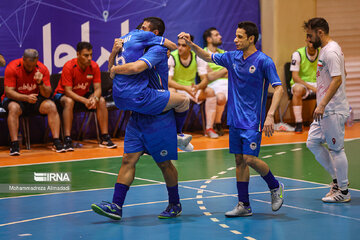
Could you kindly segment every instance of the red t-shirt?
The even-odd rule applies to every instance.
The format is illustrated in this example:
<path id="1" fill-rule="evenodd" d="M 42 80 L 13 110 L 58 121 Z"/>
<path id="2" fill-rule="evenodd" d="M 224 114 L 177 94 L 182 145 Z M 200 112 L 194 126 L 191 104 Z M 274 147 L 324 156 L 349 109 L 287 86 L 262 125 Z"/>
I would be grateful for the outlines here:
<path id="1" fill-rule="evenodd" d="M 55 91 L 55 94 L 60 93 L 65 94 L 64 86 L 68 86 L 72 87 L 72 91 L 78 95 L 83 96 L 89 92 L 89 88 L 92 83 L 101 83 L 100 69 L 97 63 L 91 60 L 91 65 L 86 68 L 84 72 L 77 63 L 77 57 L 65 63 L 62 71 L 61 78 Z"/>
<path id="2" fill-rule="evenodd" d="M 39 60 L 34 70 L 29 73 L 24 69 L 23 64 L 23 59 L 21 58 L 12 61 L 8 64 L 5 70 L 4 82 L 4 86 L 9 87 L 14 87 L 17 92 L 28 95 L 31 94 L 39 94 L 39 89 L 36 82 L 37 81 L 33 78 L 38 69 L 43 75 L 43 79 L 42 80 L 46 86 L 50 86 L 50 75 L 48 70 L 46 66 L 42 63 Z M 5 92 L 1 99 L 2 102 L 5 96 Z"/>

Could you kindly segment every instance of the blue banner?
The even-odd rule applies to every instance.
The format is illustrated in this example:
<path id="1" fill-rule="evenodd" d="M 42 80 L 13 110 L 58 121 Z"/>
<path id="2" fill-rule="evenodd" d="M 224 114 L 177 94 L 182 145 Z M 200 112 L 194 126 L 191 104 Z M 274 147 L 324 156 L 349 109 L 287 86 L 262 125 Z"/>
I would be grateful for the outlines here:
<path id="1" fill-rule="evenodd" d="M 248 20 L 255 22 L 260 29 L 260 8 L 258 0 L 196 0 L 76 0 L 0 0 L 0 52 L 5 58 L 8 64 L 11 60 L 21 57 L 25 48 L 34 48 L 39 51 L 40 59 L 49 69 L 52 74 L 60 72 L 65 62 L 76 57 L 76 44 L 80 41 L 90 41 L 93 46 L 93 60 L 97 62 L 102 70 L 107 70 L 107 61 L 112 48 L 114 38 L 125 34 L 136 27 L 145 17 L 154 16 L 162 18 L 166 25 L 165 36 L 176 43 L 178 33 L 182 31 L 188 32 L 195 36 L 195 43 L 203 45 L 202 34 L 208 27 L 216 27 L 223 37 L 223 44 L 221 48 L 228 50 L 235 50 L 233 41 L 238 22 Z M 0 68 L 0 75 L 4 74 L 4 68 Z M 261 48 L 261 40 L 257 48 Z"/>

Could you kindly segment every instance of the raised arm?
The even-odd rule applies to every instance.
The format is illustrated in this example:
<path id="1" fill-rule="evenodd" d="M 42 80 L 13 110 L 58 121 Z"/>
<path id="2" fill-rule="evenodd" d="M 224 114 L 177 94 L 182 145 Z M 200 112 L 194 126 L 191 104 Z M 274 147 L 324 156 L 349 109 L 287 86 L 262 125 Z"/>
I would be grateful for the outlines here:
<path id="1" fill-rule="evenodd" d="M 184 39 L 186 42 L 197 55 L 199 57 L 205 61 L 208 62 L 213 62 L 211 58 L 211 54 L 200 47 L 191 41 L 190 34 L 183 32 L 182 32 L 177 36 L 180 38 Z"/>
<path id="2" fill-rule="evenodd" d="M 116 57 L 119 52 L 122 48 L 123 44 L 123 39 L 118 38 L 114 40 L 114 43 L 111 54 L 110 53 L 108 64 L 108 71 L 110 71 L 113 66 L 114 66 Z"/>
<path id="3" fill-rule="evenodd" d="M 172 51 L 177 49 L 177 45 L 173 42 L 166 38 L 165 37 L 164 45 L 165 47 Z"/>

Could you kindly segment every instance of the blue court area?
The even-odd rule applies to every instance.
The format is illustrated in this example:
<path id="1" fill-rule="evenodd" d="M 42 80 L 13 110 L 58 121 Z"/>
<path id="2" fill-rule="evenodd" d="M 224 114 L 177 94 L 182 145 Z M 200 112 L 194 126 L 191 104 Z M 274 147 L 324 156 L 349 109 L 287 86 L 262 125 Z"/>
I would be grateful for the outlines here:
<path id="1" fill-rule="evenodd" d="M 0 199 L 0 239 L 173 239 L 293 239 L 356 239 L 359 233 L 360 219 L 360 190 L 351 190 L 352 198 L 351 203 L 337 204 L 328 204 L 322 203 L 321 199 L 329 190 L 327 185 L 300 180 L 278 177 L 285 185 L 285 201 L 283 207 L 277 212 L 272 212 L 270 204 L 270 194 L 265 183 L 260 176 L 252 176 L 250 182 L 250 199 L 254 214 L 250 217 L 229 219 L 224 216 L 224 212 L 233 208 L 237 202 L 235 178 L 227 176 L 234 176 L 234 168 L 228 168 L 209 179 L 180 182 L 180 193 L 183 210 L 181 217 L 173 219 L 158 219 L 157 215 L 167 207 L 167 194 L 164 184 L 151 182 L 151 179 L 140 179 L 147 185 L 138 185 L 130 188 L 123 210 L 123 219 L 119 221 L 114 221 L 94 213 L 90 208 L 90 204 L 112 199 L 113 189 L 99 189 L 57 194 L 41 195 Z M 98 174 L 112 174 L 104 172 Z"/>

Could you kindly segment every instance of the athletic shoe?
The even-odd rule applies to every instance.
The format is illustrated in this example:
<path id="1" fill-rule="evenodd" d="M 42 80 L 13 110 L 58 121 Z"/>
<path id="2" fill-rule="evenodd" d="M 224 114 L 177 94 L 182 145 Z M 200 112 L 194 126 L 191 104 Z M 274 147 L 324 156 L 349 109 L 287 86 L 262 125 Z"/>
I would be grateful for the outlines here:
<path id="1" fill-rule="evenodd" d="M 66 136 L 64 140 L 64 147 L 66 151 L 74 151 L 72 140 L 70 137 L 71 136 Z"/>
<path id="2" fill-rule="evenodd" d="M 300 123 L 296 123 L 295 128 L 295 133 L 299 134 L 303 132 L 303 128 L 302 125 L 303 125 L 301 121 Z"/>
<path id="3" fill-rule="evenodd" d="M 219 137 L 219 135 L 213 130 L 215 129 L 210 128 L 206 130 L 206 135 L 210 138 L 215 139 Z"/>
<path id="4" fill-rule="evenodd" d="M 11 141 L 10 148 L 10 156 L 18 156 L 20 155 L 20 151 L 19 142 L 17 141 L 13 141 L 12 143 Z"/>
<path id="5" fill-rule="evenodd" d="M 243 206 L 245 205 L 241 202 L 238 202 L 238 203 L 233 210 L 226 212 L 225 215 L 227 217 L 240 217 L 251 216 L 252 214 L 252 210 L 250 206 Z"/>
<path id="6" fill-rule="evenodd" d="M 180 146 L 187 146 L 190 142 L 192 139 L 192 135 L 181 133 L 179 134 L 177 134 L 177 144 L 179 147 L 180 149 Z"/>
<path id="7" fill-rule="evenodd" d="M 330 190 L 325 196 L 325 197 L 329 197 L 330 196 L 339 190 L 338 184 L 333 182 L 332 182 L 328 185 L 330 185 Z"/>
<path id="8" fill-rule="evenodd" d="M 164 211 L 158 215 L 158 218 L 163 219 L 173 218 L 179 216 L 181 214 L 182 210 L 181 204 L 172 204 L 170 203 Z"/>
<path id="9" fill-rule="evenodd" d="M 277 131 L 293 132 L 295 128 L 291 126 L 288 124 L 281 122 L 280 123 L 274 124 L 274 130 Z"/>
<path id="10" fill-rule="evenodd" d="M 224 130 L 221 123 L 217 123 L 214 125 L 214 129 L 216 133 L 220 136 L 223 136 L 224 134 Z"/>
<path id="11" fill-rule="evenodd" d="M 279 182 L 279 187 L 271 190 L 271 200 L 272 210 L 274 211 L 278 211 L 281 207 L 283 203 L 284 199 L 283 200 L 284 190 L 284 184 Z"/>
<path id="12" fill-rule="evenodd" d="M 178 148 L 183 151 L 186 152 L 192 152 L 194 149 L 193 145 L 190 143 L 188 145 L 184 146 L 182 145 L 178 145 Z"/>
<path id="13" fill-rule="evenodd" d="M 98 204 L 92 204 L 91 207 L 94 212 L 100 215 L 101 215 L 105 216 L 114 220 L 121 220 L 122 216 L 122 208 L 117 205 L 118 204 L 103 201 L 102 203 Z"/>
<path id="14" fill-rule="evenodd" d="M 337 191 L 331 195 L 323 198 L 322 197 L 322 201 L 328 203 L 337 203 L 350 202 L 351 200 L 351 196 L 349 191 L 347 194 L 344 194 L 340 191 L 342 190 L 339 190 Z"/>
<path id="15" fill-rule="evenodd" d="M 55 139 L 53 143 L 52 150 L 55 151 L 59 153 L 66 152 L 66 150 L 60 139 Z"/>
<path id="16" fill-rule="evenodd" d="M 99 145 L 101 147 L 105 147 L 110 149 L 117 148 L 117 145 L 112 142 L 109 134 L 106 134 L 101 137 L 101 141 Z"/>

